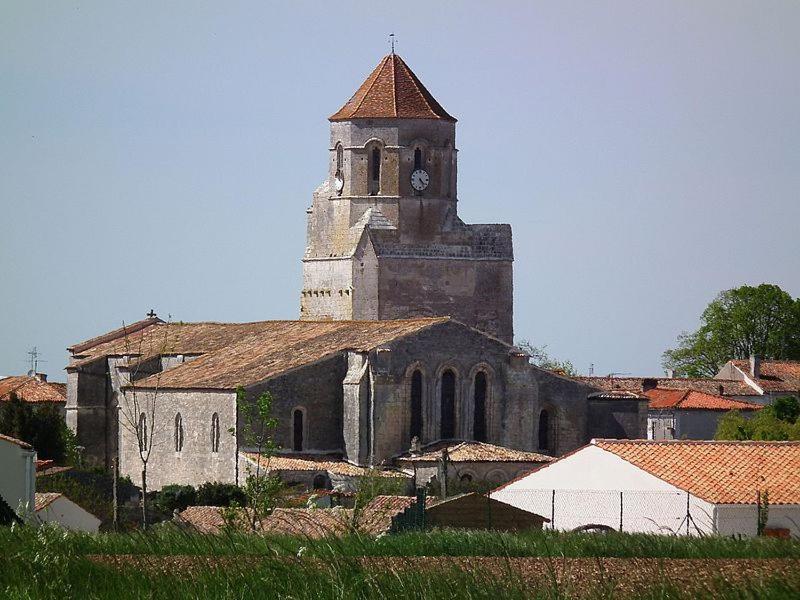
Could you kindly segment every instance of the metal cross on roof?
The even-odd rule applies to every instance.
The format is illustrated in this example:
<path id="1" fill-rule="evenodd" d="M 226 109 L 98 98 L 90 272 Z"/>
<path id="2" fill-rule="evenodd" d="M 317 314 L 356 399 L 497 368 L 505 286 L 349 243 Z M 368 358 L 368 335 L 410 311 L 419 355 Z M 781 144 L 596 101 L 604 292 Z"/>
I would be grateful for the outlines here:
<path id="1" fill-rule="evenodd" d="M 157 315 L 155 311 L 151 308 L 149 312 L 146 315 L 147 317 L 152 318 L 156 317 Z"/>
<path id="2" fill-rule="evenodd" d="M 391 49 L 391 54 L 394 55 L 395 53 L 394 49 L 395 45 L 395 36 L 394 32 L 389 34 Z"/>

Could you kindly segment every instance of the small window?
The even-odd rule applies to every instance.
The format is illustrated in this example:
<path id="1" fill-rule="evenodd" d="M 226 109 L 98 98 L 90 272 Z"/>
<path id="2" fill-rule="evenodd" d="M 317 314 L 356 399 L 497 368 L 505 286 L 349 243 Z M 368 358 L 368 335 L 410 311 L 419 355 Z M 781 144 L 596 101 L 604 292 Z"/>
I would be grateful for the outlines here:
<path id="1" fill-rule="evenodd" d="M 369 195 L 378 195 L 380 188 L 381 155 L 381 150 L 378 146 L 374 146 L 370 152 L 369 169 L 370 174 L 369 183 Z"/>
<path id="2" fill-rule="evenodd" d="M 341 143 L 337 143 L 336 148 L 336 165 L 337 173 L 341 173 L 342 169 L 343 161 L 343 149 Z"/>
<path id="3" fill-rule="evenodd" d="M 417 170 L 422 168 L 422 152 L 420 148 L 416 148 L 414 154 L 414 169 Z"/>
<path id="4" fill-rule="evenodd" d="M 416 437 L 420 441 L 422 437 L 423 421 L 422 403 L 423 383 L 422 374 L 419 370 L 415 370 L 412 375 L 411 381 L 410 400 L 410 427 L 409 436 L 411 440 Z"/>
<path id="5" fill-rule="evenodd" d="M 329 489 L 328 481 L 328 477 L 324 474 L 319 473 L 315 476 L 313 480 L 313 489 L 318 490 L 322 490 Z"/>
<path id="6" fill-rule="evenodd" d="M 304 444 L 303 434 L 304 432 L 304 417 L 302 409 L 295 409 L 293 412 L 293 451 L 302 451 Z"/>
<path id="7" fill-rule="evenodd" d="M 452 370 L 448 369 L 442 373 L 440 387 L 440 435 L 441 439 L 451 439 L 455 437 L 455 411 L 456 379 L 455 374 Z"/>
<path id="8" fill-rule="evenodd" d="M 211 450 L 214 454 L 219 451 L 220 432 L 219 417 L 218 413 L 214 412 L 212 416 L 211 425 Z"/>
<path id="9" fill-rule="evenodd" d="M 538 432 L 538 443 L 539 449 L 545 452 L 550 452 L 550 416 L 547 410 L 542 410 L 539 417 Z"/>
<path id="10" fill-rule="evenodd" d="M 147 425 L 147 421 L 146 416 L 144 412 L 142 412 L 139 418 L 137 431 L 138 435 L 139 449 L 140 453 L 145 451 L 147 447 L 148 438 Z"/>
<path id="11" fill-rule="evenodd" d="M 180 413 L 177 413 L 175 417 L 174 428 L 174 443 L 176 452 L 181 452 L 183 447 L 184 439 L 184 431 L 182 423 L 182 417 Z"/>

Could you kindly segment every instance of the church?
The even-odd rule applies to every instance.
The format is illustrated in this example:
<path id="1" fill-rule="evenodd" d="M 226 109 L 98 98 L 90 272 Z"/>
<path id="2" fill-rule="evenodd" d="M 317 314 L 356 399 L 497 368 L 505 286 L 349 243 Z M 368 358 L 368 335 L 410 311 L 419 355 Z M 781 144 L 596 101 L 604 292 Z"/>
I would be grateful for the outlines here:
<path id="1" fill-rule="evenodd" d="M 242 483 L 247 462 L 256 450 L 236 400 L 236 389 L 244 388 L 248 401 L 270 391 L 281 456 L 325 464 L 321 469 L 389 467 L 412 448 L 456 439 L 555 456 L 571 451 L 595 437 L 638 438 L 646 434 L 647 398 L 603 393 L 593 386 L 532 366 L 527 355 L 513 346 L 513 250 L 510 224 L 466 224 L 458 217 L 456 121 L 436 100 L 400 57 L 393 53 L 383 58 L 352 97 L 330 117 L 329 172 L 314 192 L 308 213 L 299 321 L 167 323 L 153 316 L 69 347 L 66 419 L 91 461 L 108 467 L 115 460 L 122 474 L 140 482 L 143 454 L 148 457 L 148 485 L 152 490 L 171 483 L 198 485 L 207 481 Z"/>

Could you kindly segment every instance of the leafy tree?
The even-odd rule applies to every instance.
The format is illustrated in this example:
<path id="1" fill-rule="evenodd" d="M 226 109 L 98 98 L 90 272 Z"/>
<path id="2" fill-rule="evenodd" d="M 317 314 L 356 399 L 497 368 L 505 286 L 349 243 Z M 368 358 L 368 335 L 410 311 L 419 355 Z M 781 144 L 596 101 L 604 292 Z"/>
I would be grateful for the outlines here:
<path id="1" fill-rule="evenodd" d="M 529 341 L 523 339 L 516 344 L 518 348 L 529 354 L 531 364 L 544 369 L 568 376 L 575 376 L 578 374 L 573 364 L 570 360 L 559 360 L 550 356 L 547 350 L 547 346 L 536 346 Z"/>
<path id="2" fill-rule="evenodd" d="M 69 448 L 74 438 L 56 407 L 47 405 L 34 410 L 30 403 L 24 401 L 12 392 L 9 402 L 4 402 L 0 407 L 0 433 L 14 437 L 30 444 L 36 449 L 38 458 L 45 460 L 53 460 L 60 464 L 74 458 L 74 444 Z"/>
<path id="3" fill-rule="evenodd" d="M 788 396 L 776 399 L 772 405 L 766 406 L 750 419 L 746 418 L 738 411 L 730 411 L 720 420 L 714 439 L 723 440 L 758 440 L 767 441 L 800 440 L 800 404 L 796 398 Z"/>
<path id="4" fill-rule="evenodd" d="M 181 485 L 176 484 L 164 486 L 155 496 L 154 503 L 156 508 L 167 515 L 171 515 L 176 509 L 181 511 L 190 506 L 196 504 L 197 496 L 197 492 L 191 485 Z"/>
<path id="5" fill-rule="evenodd" d="M 240 386 L 237 390 L 237 407 L 244 426 L 241 433 L 245 445 L 253 448 L 258 456 L 255 467 L 247 464 L 246 469 L 248 475 L 243 489 L 246 499 L 248 520 L 251 529 L 255 531 L 262 519 L 273 511 L 284 484 L 278 476 L 268 474 L 270 458 L 274 455 L 278 448 L 274 440 L 274 432 L 278 424 L 277 419 L 271 416 L 273 399 L 269 392 L 263 392 L 253 401 L 248 400 L 246 390 Z M 231 510 L 222 514 L 227 523 L 228 519 L 227 515 L 233 515 L 238 507 L 236 502 L 230 504 Z M 230 433 L 235 436 L 237 432 L 231 428 Z"/>
<path id="6" fill-rule="evenodd" d="M 674 370 L 677 375 L 692 377 L 713 377 L 729 359 L 747 359 L 752 355 L 777 359 L 800 359 L 800 299 L 794 299 L 776 285 L 762 284 L 756 287 L 745 286 L 721 292 L 707 307 L 702 314 L 700 327 L 694 332 L 680 334 L 676 348 L 665 351 L 661 361 L 665 368 Z"/>

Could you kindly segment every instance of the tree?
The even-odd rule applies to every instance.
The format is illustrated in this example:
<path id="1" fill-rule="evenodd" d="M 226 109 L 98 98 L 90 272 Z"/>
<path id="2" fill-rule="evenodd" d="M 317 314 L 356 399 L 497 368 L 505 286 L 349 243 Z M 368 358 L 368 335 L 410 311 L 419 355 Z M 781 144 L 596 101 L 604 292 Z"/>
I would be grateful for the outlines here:
<path id="1" fill-rule="evenodd" d="M 790 396 L 778 398 L 770 405 L 764 407 L 752 418 L 745 418 L 738 410 L 731 411 L 725 415 L 720 420 L 715 436 L 716 440 L 756 440 L 767 441 L 800 440 L 800 405 L 797 398 Z"/>
<path id="2" fill-rule="evenodd" d="M 125 355 L 129 368 L 127 388 L 121 396 L 121 401 L 118 406 L 120 425 L 138 442 L 138 455 L 141 465 L 141 492 L 142 528 L 147 529 L 147 469 L 158 434 L 164 429 L 164 420 L 158 410 L 161 376 L 163 372 L 161 362 L 164 356 L 170 353 L 170 322 L 163 322 L 163 335 L 139 335 L 136 344 L 131 341 L 123 322 Z M 138 389 L 137 380 L 150 375 L 154 376 L 154 381 L 145 389 Z"/>
<path id="3" fill-rule="evenodd" d="M 674 370 L 677 375 L 692 377 L 713 377 L 729 359 L 748 359 L 751 355 L 776 359 L 800 359 L 800 299 L 794 299 L 776 285 L 762 284 L 756 287 L 745 286 L 721 292 L 707 307 L 702 314 L 700 327 L 694 332 L 680 334 L 676 348 L 665 350 L 661 361 L 665 368 Z"/>
<path id="4" fill-rule="evenodd" d="M 547 351 L 547 345 L 541 346 L 535 346 L 530 341 L 522 339 L 517 343 L 517 347 L 529 354 L 531 364 L 543 369 L 549 370 L 561 374 L 572 377 L 578 374 L 572 362 L 568 360 L 559 360 L 551 357 Z"/>
<path id="5" fill-rule="evenodd" d="M 269 474 L 269 461 L 278 448 L 274 440 L 274 432 L 278 424 L 277 419 L 271 416 L 273 399 L 269 392 L 263 392 L 252 402 L 248 400 L 246 390 L 240 386 L 237 390 L 237 409 L 244 425 L 241 432 L 242 441 L 256 452 L 257 458 L 255 466 L 246 465 L 247 476 L 244 487 L 244 493 L 246 497 L 248 522 L 254 532 L 261 522 L 276 506 L 278 497 L 284 485 L 278 476 Z M 238 507 L 232 504 L 230 510 L 222 514 L 233 515 Z M 230 434 L 237 435 L 236 429 L 230 429 Z"/>
<path id="6" fill-rule="evenodd" d="M 12 392 L 8 402 L 3 402 L 0 406 L 0 433 L 14 437 L 30 444 L 36 449 L 38 459 L 53 460 L 60 464 L 74 459 L 70 450 L 74 447 L 74 437 L 57 409 L 50 405 L 43 406 L 34 410 L 32 406 Z"/>

